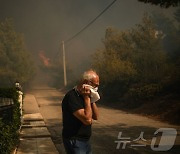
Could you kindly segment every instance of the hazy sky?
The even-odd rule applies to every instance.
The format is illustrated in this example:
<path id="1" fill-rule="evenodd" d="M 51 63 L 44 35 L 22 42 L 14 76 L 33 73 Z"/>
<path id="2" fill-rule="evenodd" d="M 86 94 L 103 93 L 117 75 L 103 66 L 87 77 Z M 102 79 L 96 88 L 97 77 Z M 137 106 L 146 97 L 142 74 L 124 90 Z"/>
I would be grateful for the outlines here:
<path id="1" fill-rule="evenodd" d="M 66 40 L 72 36 L 80 30 L 98 15 L 107 5 L 114 0 L 0 0 L 0 21 L 8 17 L 13 19 L 15 26 L 16 30 L 24 35 L 28 50 L 32 52 L 36 58 L 39 51 L 43 51 L 53 58 L 61 54 L 57 53 L 60 52 L 60 41 Z M 67 60 L 70 66 L 71 67 L 78 66 L 78 64 L 84 65 L 84 61 L 94 52 L 99 48 L 103 46 L 102 41 L 101 41 L 104 37 L 105 33 L 105 29 L 110 26 L 114 27 L 120 30 L 124 30 L 133 27 L 140 22 L 144 12 L 146 11 L 149 12 L 155 11 L 162 12 L 168 15 L 171 15 L 175 8 L 162 9 L 158 6 L 153 6 L 149 4 L 140 3 L 136 0 L 119 0 L 108 10 L 94 23 L 87 29 L 77 37 L 70 42 L 68 46 L 66 46 Z"/>

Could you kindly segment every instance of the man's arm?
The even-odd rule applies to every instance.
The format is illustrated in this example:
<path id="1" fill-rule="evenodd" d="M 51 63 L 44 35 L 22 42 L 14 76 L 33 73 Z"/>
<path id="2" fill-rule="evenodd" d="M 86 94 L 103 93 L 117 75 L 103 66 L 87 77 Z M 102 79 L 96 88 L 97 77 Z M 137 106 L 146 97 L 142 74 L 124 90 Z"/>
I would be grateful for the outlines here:
<path id="1" fill-rule="evenodd" d="M 98 108 L 96 104 L 97 103 L 91 103 L 92 113 L 92 117 L 94 120 L 98 120 L 99 116 L 99 113 Z"/>
<path id="2" fill-rule="evenodd" d="M 85 96 L 84 99 L 85 104 L 85 108 L 84 109 L 80 109 L 76 111 L 73 113 L 75 117 L 77 117 L 83 124 L 87 125 L 91 125 L 92 123 L 92 112 L 90 98 L 89 96 Z"/>

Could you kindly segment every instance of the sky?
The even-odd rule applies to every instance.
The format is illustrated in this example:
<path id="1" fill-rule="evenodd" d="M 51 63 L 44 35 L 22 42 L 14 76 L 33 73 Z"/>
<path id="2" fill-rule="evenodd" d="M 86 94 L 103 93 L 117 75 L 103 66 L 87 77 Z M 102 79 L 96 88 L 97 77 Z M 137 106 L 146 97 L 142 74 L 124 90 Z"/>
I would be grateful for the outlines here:
<path id="1" fill-rule="evenodd" d="M 16 31 L 24 35 L 25 41 L 27 48 L 33 55 L 38 60 L 38 53 L 41 51 L 46 52 L 45 53 L 52 61 L 58 58 L 62 61 L 62 49 L 61 42 L 70 38 L 79 31 L 91 21 L 106 7 L 114 0 L 0 0 L 0 22 L 6 18 L 12 18 L 15 26 Z M 124 30 L 129 29 L 140 23 L 144 12 L 161 12 L 167 15 L 167 16 L 171 16 L 175 9 L 176 8 L 163 9 L 158 6 L 154 6 L 149 4 L 145 4 L 136 0 L 117 0 L 103 15 L 88 28 L 79 35 L 69 42 L 69 44 L 65 44 L 65 48 L 67 64 L 73 70 L 83 69 L 84 66 L 86 66 L 86 62 L 97 49 L 103 48 L 102 40 L 105 35 L 105 31 L 107 27 L 113 27 L 120 30 Z"/>

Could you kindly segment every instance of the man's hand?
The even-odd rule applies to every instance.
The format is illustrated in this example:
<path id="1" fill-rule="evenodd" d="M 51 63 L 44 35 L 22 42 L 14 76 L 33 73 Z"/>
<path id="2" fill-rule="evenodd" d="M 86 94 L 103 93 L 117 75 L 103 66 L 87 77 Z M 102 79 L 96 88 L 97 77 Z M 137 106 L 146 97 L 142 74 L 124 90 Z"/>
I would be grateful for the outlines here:
<path id="1" fill-rule="evenodd" d="M 81 88 L 80 87 L 80 91 L 81 95 L 85 98 L 84 99 L 87 97 L 90 97 L 91 93 L 91 89 L 90 91 L 91 86 L 83 84 Z"/>
<path id="2" fill-rule="evenodd" d="M 90 88 L 90 86 L 82 85 L 82 87 L 80 87 L 79 91 L 81 95 L 82 95 L 84 99 L 85 107 L 84 109 L 80 109 L 76 111 L 73 113 L 83 124 L 87 125 L 91 125 L 92 121 L 92 112 L 90 98 L 91 93 Z"/>

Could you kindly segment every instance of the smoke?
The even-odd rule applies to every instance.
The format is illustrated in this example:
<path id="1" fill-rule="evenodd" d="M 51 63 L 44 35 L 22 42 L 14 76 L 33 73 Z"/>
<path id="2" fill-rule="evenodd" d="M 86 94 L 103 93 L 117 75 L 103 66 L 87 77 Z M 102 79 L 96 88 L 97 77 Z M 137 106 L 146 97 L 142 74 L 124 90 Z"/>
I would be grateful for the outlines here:
<path id="1" fill-rule="evenodd" d="M 0 20 L 7 18 L 12 18 L 15 24 L 15 27 L 17 31 L 24 34 L 24 35 L 28 50 L 33 54 L 38 64 L 39 59 L 39 55 L 43 61 L 44 65 L 49 65 L 49 58 L 53 64 L 53 62 L 59 60 L 62 64 L 62 49 L 61 42 L 66 40 L 70 38 L 96 17 L 112 0 L 67 0 L 15 0 L 17 1 L 9 0 L 0 0 Z M 66 56 L 67 64 L 73 72 L 80 72 L 84 69 L 87 69 L 84 66 L 88 67 L 91 59 L 91 55 L 99 48 L 103 46 L 102 41 L 104 37 L 106 28 L 110 26 L 116 27 L 121 30 L 127 29 L 131 27 L 140 22 L 143 15 L 144 11 L 149 11 L 156 10 L 166 12 L 172 11 L 172 8 L 164 10 L 158 7 L 147 4 L 141 3 L 136 0 L 122 0 L 118 1 L 109 9 L 94 23 L 87 29 L 67 44 L 65 43 Z M 39 51 L 44 51 L 40 53 Z"/>

